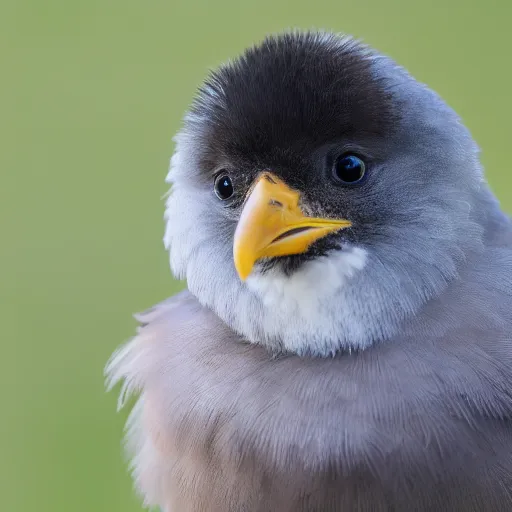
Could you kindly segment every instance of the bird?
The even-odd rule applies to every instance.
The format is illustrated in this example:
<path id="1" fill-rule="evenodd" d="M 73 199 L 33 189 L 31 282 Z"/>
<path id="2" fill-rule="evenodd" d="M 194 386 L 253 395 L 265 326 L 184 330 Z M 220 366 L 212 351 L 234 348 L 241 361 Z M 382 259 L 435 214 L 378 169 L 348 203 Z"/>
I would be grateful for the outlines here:
<path id="1" fill-rule="evenodd" d="M 266 36 L 235 58 L 210 72 L 198 90 L 177 134 L 166 182 L 170 186 L 164 209 L 164 241 L 174 277 L 185 280 L 187 288 L 137 316 L 137 333 L 112 354 L 105 371 L 109 389 L 121 382 L 119 408 L 133 395 L 137 397 L 127 421 L 125 439 L 135 486 L 144 504 L 169 512 L 341 512 L 512 511 L 512 226 L 485 177 L 478 145 L 458 114 L 437 94 L 392 59 L 351 36 L 333 32 L 292 30 Z"/>

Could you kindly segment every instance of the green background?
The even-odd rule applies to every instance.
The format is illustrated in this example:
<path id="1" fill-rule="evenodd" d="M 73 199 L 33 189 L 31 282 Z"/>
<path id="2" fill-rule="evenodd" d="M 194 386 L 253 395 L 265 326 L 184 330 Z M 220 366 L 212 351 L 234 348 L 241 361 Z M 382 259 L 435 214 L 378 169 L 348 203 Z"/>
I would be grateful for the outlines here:
<path id="1" fill-rule="evenodd" d="M 393 57 L 434 88 L 461 114 L 482 148 L 488 178 L 507 209 L 512 206 L 509 159 L 512 114 L 510 56 L 512 1 L 398 1 L 394 0 L 298 1 L 261 0 L 257 1 L 67 0 L 0 0 L 0 301 L 1 328 L 0 505 L 1 512 L 140 511 L 119 445 L 125 413 L 115 414 L 116 393 L 104 393 L 102 371 L 109 354 L 135 331 L 131 313 L 147 307 L 175 291 L 162 243 L 164 180 L 175 134 L 183 113 L 207 70 L 269 33 L 292 27 L 330 29 L 352 33 Z"/>

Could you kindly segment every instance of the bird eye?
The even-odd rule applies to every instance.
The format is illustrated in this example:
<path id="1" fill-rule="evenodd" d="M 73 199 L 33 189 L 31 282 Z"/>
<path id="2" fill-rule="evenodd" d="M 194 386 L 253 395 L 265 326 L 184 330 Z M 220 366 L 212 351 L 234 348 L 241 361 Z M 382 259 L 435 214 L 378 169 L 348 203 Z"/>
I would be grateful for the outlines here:
<path id="1" fill-rule="evenodd" d="M 227 175 L 222 173 L 215 178 L 214 187 L 215 193 L 220 200 L 226 200 L 230 198 L 234 193 L 234 189 L 231 178 Z"/>
<path id="2" fill-rule="evenodd" d="M 359 183 L 363 180 L 366 172 L 366 165 L 359 157 L 350 154 L 346 154 L 337 158 L 334 163 L 333 170 L 333 174 L 338 181 L 342 183 L 351 185 Z"/>

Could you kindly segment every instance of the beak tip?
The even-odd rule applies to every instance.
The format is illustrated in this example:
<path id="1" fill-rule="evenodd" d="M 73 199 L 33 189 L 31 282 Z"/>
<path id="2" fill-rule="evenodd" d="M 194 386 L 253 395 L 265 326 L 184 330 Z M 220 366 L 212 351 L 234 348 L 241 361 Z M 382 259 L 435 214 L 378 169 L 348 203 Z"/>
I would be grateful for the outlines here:
<path id="1" fill-rule="evenodd" d="M 235 269 L 238 275 L 240 280 L 244 283 L 252 271 L 253 265 L 250 265 L 250 266 L 246 264 L 245 265 L 243 261 L 239 261 L 236 257 L 235 260 Z"/>
<path id="2" fill-rule="evenodd" d="M 237 269 L 237 271 L 239 278 L 242 282 L 245 282 L 250 274 L 251 270 L 247 271 L 241 269 Z"/>

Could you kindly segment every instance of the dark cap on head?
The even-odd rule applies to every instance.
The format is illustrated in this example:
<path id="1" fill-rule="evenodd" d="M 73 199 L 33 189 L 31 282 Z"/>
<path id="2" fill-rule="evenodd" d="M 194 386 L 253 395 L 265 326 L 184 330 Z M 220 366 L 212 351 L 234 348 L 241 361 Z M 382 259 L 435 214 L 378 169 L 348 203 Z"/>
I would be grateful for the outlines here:
<path id="1" fill-rule="evenodd" d="M 191 110 L 191 119 L 198 118 L 206 122 L 207 133 L 203 142 L 208 154 L 212 152 L 230 159 L 242 159 L 270 165 L 284 153 L 293 158 L 307 156 L 320 145 L 346 138 L 352 141 L 367 137 L 377 138 L 384 137 L 393 127 L 396 114 L 390 95 L 383 82 L 374 75 L 371 64 L 375 56 L 369 49 L 351 39 L 342 39 L 330 34 L 304 33 L 291 33 L 265 39 L 262 43 L 247 50 L 240 58 L 212 73 L 203 86 Z"/>

